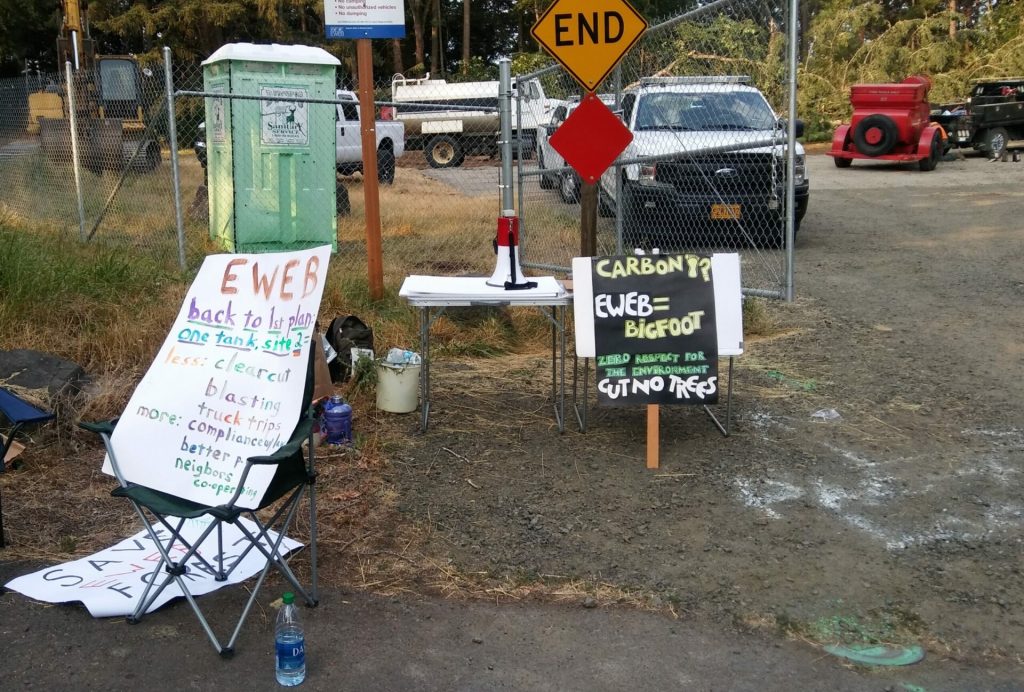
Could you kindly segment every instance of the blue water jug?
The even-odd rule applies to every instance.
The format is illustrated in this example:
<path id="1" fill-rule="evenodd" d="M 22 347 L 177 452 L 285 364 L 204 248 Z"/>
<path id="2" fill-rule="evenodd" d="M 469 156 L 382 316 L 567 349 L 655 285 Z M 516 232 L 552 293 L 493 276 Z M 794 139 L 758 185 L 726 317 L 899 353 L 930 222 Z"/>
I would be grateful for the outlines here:
<path id="1" fill-rule="evenodd" d="M 336 445 L 352 443 L 352 407 L 339 395 L 333 395 L 325 404 L 323 414 L 324 429 L 328 444 Z"/>

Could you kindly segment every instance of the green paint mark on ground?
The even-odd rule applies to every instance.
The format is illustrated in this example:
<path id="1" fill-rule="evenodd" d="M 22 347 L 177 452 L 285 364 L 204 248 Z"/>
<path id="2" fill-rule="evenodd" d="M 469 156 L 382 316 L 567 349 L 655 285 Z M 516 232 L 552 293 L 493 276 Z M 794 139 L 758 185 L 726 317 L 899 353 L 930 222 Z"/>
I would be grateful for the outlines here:
<path id="1" fill-rule="evenodd" d="M 817 388 L 817 384 L 815 380 L 802 380 L 790 377 L 776 370 L 768 370 L 765 374 L 770 379 L 776 380 L 788 387 L 805 391 L 813 391 Z"/>
<path id="2" fill-rule="evenodd" d="M 914 664 L 923 659 L 925 651 L 919 646 L 911 646 L 871 645 L 859 646 L 830 645 L 823 647 L 827 652 L 861 664 L 875 666 L 902 666 Z"/>

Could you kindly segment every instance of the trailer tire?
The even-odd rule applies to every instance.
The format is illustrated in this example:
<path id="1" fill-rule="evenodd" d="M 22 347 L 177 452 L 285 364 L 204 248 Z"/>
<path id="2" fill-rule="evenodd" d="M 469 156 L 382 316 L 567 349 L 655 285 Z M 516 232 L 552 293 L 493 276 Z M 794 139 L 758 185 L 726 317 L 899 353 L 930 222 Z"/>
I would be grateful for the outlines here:
<path id="1" fill-rule="evenodd" d="M 899 138 L 898 129 L 894 121 L 888 116 L 881 114 L 872 114 L 860 121 L 854 130 L 853 136 L 854 144 L 859 152 L 868 156 L 882 156 L 890 152 L 897 143 Z"/>
<path id="2" fill-rule="evenodd" d="M 144 161 L 142 170 L 145 172 L 152 172 L 158 168 L 162 159 L 160 147 L 156 142 L 149 142 L 146 147 L 144 157 Z"/>
<path id="3" fill-rule="evenodd" d="M 424 153 L 429 166 L 437 169 L 456 167 L 460 166 L 464 160 L 465 156 L 462 146 L 456 139 L 448 135 L 437 135 L 429 141 Z"/>
<path id="4" fill-rule="evenodd" d="M 999 127 L 987 129 L 982 139 L 984 152 L 991 160 L 996 160 L 1001 158 L 1006 150 L 1007 146 L 1008 135 L 1006 129 Z"/>

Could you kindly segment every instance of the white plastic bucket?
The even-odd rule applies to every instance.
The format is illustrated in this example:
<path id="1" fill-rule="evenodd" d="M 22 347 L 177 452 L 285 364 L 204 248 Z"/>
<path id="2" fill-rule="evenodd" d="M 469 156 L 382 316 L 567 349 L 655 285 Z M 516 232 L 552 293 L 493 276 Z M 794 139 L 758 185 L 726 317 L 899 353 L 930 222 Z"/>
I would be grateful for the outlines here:
<path id="1" fill-rule="evenodd" d="M 398 364 L 384 362 L 377 365 L 376 403 L 377 408 L 384 411 L 395 413 L 409 413 L 417 410 L 421 365 L 408 363 Z"/>

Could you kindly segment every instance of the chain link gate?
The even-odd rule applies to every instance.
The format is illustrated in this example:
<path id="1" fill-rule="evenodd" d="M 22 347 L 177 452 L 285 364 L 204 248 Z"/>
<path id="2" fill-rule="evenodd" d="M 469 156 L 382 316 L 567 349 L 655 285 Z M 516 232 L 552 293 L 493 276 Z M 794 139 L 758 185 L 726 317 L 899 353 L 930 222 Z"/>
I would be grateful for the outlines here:
<path id="1" fill-rule="evenodd" d="M 728 129 L 683 130 L 682 115 L 710 114 L 716 94 L 741 90 L 751 98 L 761 93 L 775 113 L 792 113 L 786 88 L 796 82 L 785 55 L 794 45 L 788 7 L 745 0 L 719 0 L 654 25 L 619 64 L 602 95 L 614 110 L 630 117 L 633 132 L 658 142 L 647 150 L 628 152 L 603 177 L 597 251 L 612 254 L 632 245 L 705 251 L 739 248 L 746 292 L 781 297 L 792 287 L 790 248 L 778 248 L 790 208 L 797 223 L 806 198 L 797 195 L 805 178 L 802 157 L 794 158 L 794 175 L 787 177 L 786 128 L 744 131 L 739 120 Z M 209 193 L 205 184 L 205 106 L 203 92 L 202 68 L 197 64 L 174 64 L 168 79 L 163 62 L 144 68 L 137 84 L 144 117 L 127 138 L 146 146 L 108 150 L 87 166 L 81 157 L 76 180 L 70 141 L 46 156 L 38 134 L 29 134 L 29 96 L 38 93 L 57 95 L 57 113 L 66 112 L 66 75 L 30 76 L 0 84 L 0 109 L 8 116 L 0 133 L 0 182 L 5 192 L 2 208 L 24 225 L 73 238 L 114 243 L 147 256 L 196 266 L 216 245 L 210 242 Z M 378 118 L 404 124 L 404 154 L 394 151 L 393 177 L 379 187 L 385 285 L 396 287 L 409 274 L 488 275 L 494 267 L 493 243 L 502 187 L 497 116 L 498 80 L 463 83 L 398 75 L 378 81 L 374 93 Z M 545 146 L 553 125 L 566 116 L 581 88 L 556 65 L 534 73 L 514 76 L 512 151 L 524 265 L 545 271 L 566 271 L 580 244 L 578 193 L 572 174 Z M 366 276 L 364 189 L 359 164 L 338 162 L 338 253 L 335 259 L 349 277 Z M 643 78 L 683 78 L 749 75 L 749 85 L 715 83 L 643 84 Z M 318 126 L 328 126 L 336 117 L 330 104 L 308 111 Z M 637 197 L 653 189 L 674 194 L 667 210 L 662 200 Z M 354 90 L 350 76 L 341 69 L 337 86 Z M 177 177 L 172 174 L 170 142 L 177 144 Z M 655 87 L 672 97 L 657 105 Z M 168 93 L 172 94 L 174 119 L 168 119 Z M 723 168 L 736 172 L 715 184 Z M 700 206 L 686 203 L 689 197 L 700 197 Z M 86 93 L 96 76 L 84 79 Z M 151 141 L 159 144 L 157 161 Z"/>
<path id="2" fill-rule="evenodd" d="M 792 243 L 787 243 L 787 232 L 796 232 L 808 202 L 808 186 L 802 148 L 798 144 L 791 162 L 787 144 L 796 133 L 794 64 L 795 26 L 789 19 L 792 7 L 748 0 L 719 0 L 653 25 L 615 69 L 597 96 L 624 120 L 635 140 L 600 179 L 597 242 L 598 254 L 632 253 L 634 248 L 703 252 L 736 251 L 741 255 L 745 293 L 792 298 Z M 579 103 L 580 86 L 556 64 L 518 79 L 539 79 L 547 93 L 564 99 L 553 108 L 552 119 L 537 131 L 537 162 L 520 161 L 517 170 L 524 264 L 541 270 L 565 271 L 580 248 L 580 179 L 546 140 Z"/>

